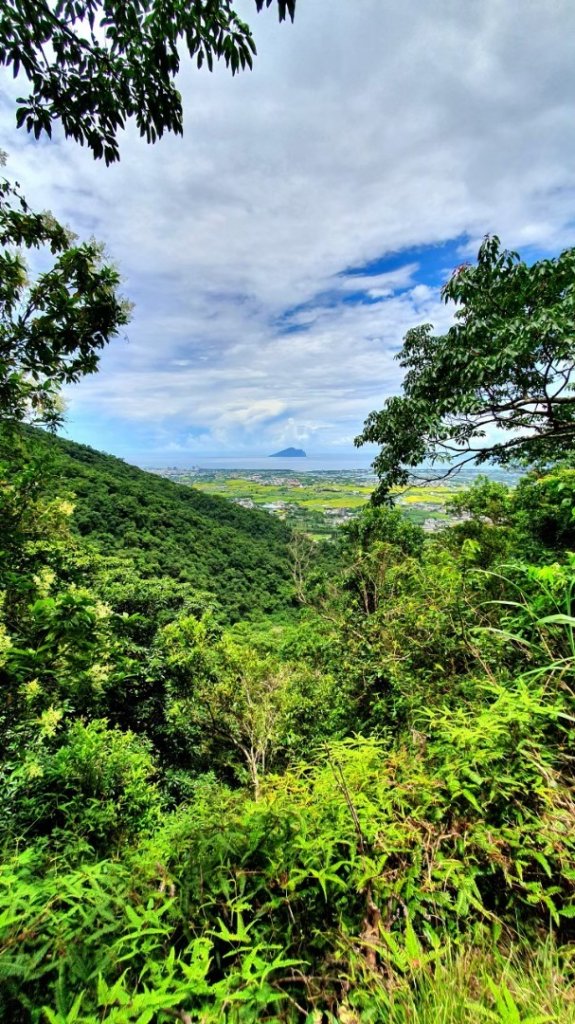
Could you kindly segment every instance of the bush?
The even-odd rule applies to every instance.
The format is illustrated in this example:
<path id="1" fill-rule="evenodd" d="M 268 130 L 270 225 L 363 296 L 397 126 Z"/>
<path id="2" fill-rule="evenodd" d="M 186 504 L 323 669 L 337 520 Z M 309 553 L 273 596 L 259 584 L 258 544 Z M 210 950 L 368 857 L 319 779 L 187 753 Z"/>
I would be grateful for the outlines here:
<path id="1" fill-rule="evenodd" d="M 105 720 L 95 720 L 89 723 L 75 722 L 67 732 L 59 732 L 60 713 L 50 710 L 41 717 L 39 738 L 6 779 L 11 829 L 16 835 L 51 836 L 53 842 L 72 849 L 77 845 L 82 852 L 88 847 L 98 853 L 110 853 L 157 822 L 160 808 L 159 792 L 151 781 L 155 768 L 149 745 L 132 733 L 109 728 Z"/>

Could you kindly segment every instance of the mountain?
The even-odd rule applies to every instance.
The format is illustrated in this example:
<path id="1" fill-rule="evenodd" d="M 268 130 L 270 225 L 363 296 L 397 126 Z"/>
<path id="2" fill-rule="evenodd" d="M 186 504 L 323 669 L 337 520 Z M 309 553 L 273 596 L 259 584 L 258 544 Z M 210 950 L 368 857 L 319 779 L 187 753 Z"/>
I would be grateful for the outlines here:
<path id="1" fill-rule="evenodd" d="M 306 453 L 304 450 L 291 447 L 288 448 L 273 454 L 269 457 L 279 457 L 288 458 L 295 457 L 306 457 Z"/>
<path id="2" fill-rule="evenodd" d="M 90 539 L 103 554 L 127 556 L 144 578 L 168 576 L 214 594 L 231 622 L 253 614 L 273 612 L 290 605 L 291 578 L 288 551 L 291 533 L 281 521 L 263 511 L 245 509 L 223 498 L 208 495 L 132 466 L 117 458 L 76 443 L 35 430 L 28 430 L 32 450 L 47 464 L 52 490 L 60 496 L 71 496 L 75 506 L 73 524 L 80 535 Z"/>

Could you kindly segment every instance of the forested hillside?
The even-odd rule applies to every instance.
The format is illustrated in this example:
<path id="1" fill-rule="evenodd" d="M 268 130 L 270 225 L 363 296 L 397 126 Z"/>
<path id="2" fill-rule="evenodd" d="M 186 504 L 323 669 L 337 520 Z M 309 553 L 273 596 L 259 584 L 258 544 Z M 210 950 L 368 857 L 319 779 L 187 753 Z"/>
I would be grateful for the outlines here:
<path id="1" fill-rule="evenodd" d="M 211 595 L 171 576 L 144 574 L 123 544 L 117 500 L 147 492 L 142 523 L 189 508 L 186 529 L 224 530 L 245 545 L 250 521 L 256 538 L 264 532 L 261 516 L 203 500 L 102 455 L 28 431 L 4 451 L 2 491 L 4 622 L 0 636 L 4 701 L 0 721 L 3 754 L 0 813 L 5 858 L 0 874 L 0 1019 L 25 1024 L 217 1022 L 391 1022 L 575 1020 L 575 986 L 569 954 L 575 908 L 573 772 L 573 519 L 575 470 L 566 465 L 527 475 L 514 490 L 483 479 L 454 499 L 454 511 L 470 518 L 429 539 L 396 508 L 369 508 L 342 530 L 328 570 L 303 537 L 292 548 L 298 617 L 226 623 Z M 88 541 L 78 533 L 68 492 L 71 486 L 83 499 L 79 523 L 96 527 Z M 115 537 L 120 554 L 105 554 L 105 536 Z M 269 519 L 272 536 L 283 540 L 280 526 Z M 213 508 L 222 519 L 210 523 L 204 512 Z"/>
<path id="2" fill-rule="evenodd" d="M 102 554 L 127 556 L 142 577 L 167 577 L 192 584 L 196 589 L 209 592 L 230 619 L 286 608 L 290 605 L 288 550 L 290 532 L 276 519 L 262 512 L 251 513 L 229 502 L 171 482 L 127 464 L 119 459 L 40 431 L 33 436 L 33 448 L 42 464 L 50 466 L 51 484 L 61 496 L 69 495 L 74 505 L 71 528 L 95 544 Z"/>
<path id="3" fill-rule="evenodd" d="M 0 195 L 0 1023 L 17 1024 L 575 1024 L 575 249 L 528 264 L 487 235 L 473 264 L 458 265 L 441 293 L 456 309 L 444 336 L 426 324 L 409 330 L 398 356 L 405 375 L 402 390 L 369 415 L 357 443 L 376 443 L 379 486 L 373 500 L 323 547 L 263 513 L 236 508 L 45 432 L 62 423 L 61 389 L 97 369 L 100 352 L 126 325 L 131 309 L 119 294 L 120 274 L 94 239 L 83 244 L 51 215 L 33 212 L 15 184 L 2 180 Z M 221 57 L 233 72 L 252 62 L 253 37 L 227 0 L 179 5 L 173 0 L 71 1 L 52 5 L 5 3 L 0 26 L 0 61 L 29 74 L 33 92 L 17 116 L 37 136 L 61 120 L 64 132 L 110 162 L 118 156 L 117 134 L 131 115 L 149 141 L 181 124 L 180 95 L 174 85 L 182 40 L 199 65 Z M 448 527 L 428 535 L 393 504 L 397 489 L 432 469 L 452 475 L 466 462 L 490 465 L 518 464 L 524 474 L 514 488 L 485 476 L 453 497 Z M 250 410 L 235 404 L 232 424 L 277 417 L 285 402 L 263 398 Z M 358 188 L 348 168 L 354 207 L 339 225 L 342 238 L 356 222 Z M 369 293 L 370 315 L 395 274 L 384 272 Z M 293 17 L 296 0 L 256 0 L 256 4 Z M 312 347 L 315 391 L 330 381 Z M 306 306 L 296 306 L 282 319 L 289 338 Z M 301 259 L 316 223 L 296 247 L 299 281 L 308 273 Z M 343 352 L 322 315 L 330 360 Z M 146 279 L 165 284 L 160 249 Z M 383 325 L 369 335 L 368 375 Z M 419 293 L 416 309 L 428 308 L 428 284 Z M 418 270 L 415 262 L 396 275 L 403 282 Z M 178 299 L 167 287 L 171 310 L 180 319 Z M 210 285 L 209 309 L 224 298 Z M 257 312 L 261 293 L 244 304 Z M 321 61 L 322 93 L 330 77 Z M 284 277 L 283 253 L 273 272 Z"/>

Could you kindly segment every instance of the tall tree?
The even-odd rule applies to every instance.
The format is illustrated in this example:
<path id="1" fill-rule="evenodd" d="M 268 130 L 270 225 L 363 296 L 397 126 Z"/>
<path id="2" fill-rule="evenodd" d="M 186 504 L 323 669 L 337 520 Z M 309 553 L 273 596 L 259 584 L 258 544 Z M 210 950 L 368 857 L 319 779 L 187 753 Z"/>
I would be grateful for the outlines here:
<path id="1" fill-rule="evenodd" d="M 96 370 L 100 352 L 129 319 L 130 305 L 118 295 L 119 273 L 105 259 L 102 247 L 94 241 L 78 244 L 74 236 L 49 214 L 32 212 L 16 187 L 4 178 L 0 183 L 0 422 L 15 422 L 26 419 L 54 426 L 61 420 L 60 387 Z M 35 250 L 41 252 L 43 263 L 51 262 L 47 269 L 33 277 L 29 266 L 30 256 Z"/>
<path id="2" fill-rule="evenodd" d="M 33 87 L 29 97 L 20 99 L 16 122 L 39 137 L 42 132 L 51 135 L 53 121 L 60 121 L 66 135 L 89 147 L 95 157 L 110 163 L 119 158 L 117 133 L 133 117 L 142 136 L 152 143 L 166 131 L 182 134 L 183 118 L 181 96 L 173 82 L 180 68 L 182 48 L 201 67 L 213 68 L 214 61 L 223 60 L 233 74 L 251 65 L 256 48 L 249 26 L 240 19 L 229 0 L 31 0 L 5 0 L 0 6 L 0 64 L 11 67 L 15 76 L 23 72 Z M 296 0 L 254 0 L 258 11 L 276 2 L 280 21 L 294 16 Z"/>
<path id="3" fill-rule="evenodd" d="M 575 249 L 568 249 L 553 259 L 544 259 L 528 266 L 517 253 L 503 250 L 496 236 L 487 237 L 479 249 L 477 265 L 458 266 L 441 292 L 445 302 L 456 303 L 455 323 L 444 336 L 434 336 L 429 324 L 409 330 L 397 359 L 406 371 L 402 395 L 388 399 L 382 410 L 371 412 L 355 445 L 374 442 L 382 446 L 373 464 L 381 480 L 375 499 L 385 500 L 392 485 L 403 485 L 428 475 L 421 465 L 444 464 L 443 476 L 450 476 L 465 462 L 528 463 L 556 458 L 575 447 Z"/>

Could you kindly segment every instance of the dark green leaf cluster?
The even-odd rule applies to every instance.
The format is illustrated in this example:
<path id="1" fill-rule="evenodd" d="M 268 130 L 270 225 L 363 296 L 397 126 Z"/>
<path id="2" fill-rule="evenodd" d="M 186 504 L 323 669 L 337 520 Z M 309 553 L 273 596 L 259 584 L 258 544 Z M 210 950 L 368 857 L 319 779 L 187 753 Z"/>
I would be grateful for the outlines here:
<path id="1" fill-rule="evenodd" d="M 575 443 L 575 397 L 572 390 L 575 367 L 575 250 L 570 248 L 554 259 L 543 259 L 529 267 L 518 255 L 501 249 L 498 237 L 486 237 L 479 251 L 477 264 L 458 267 L 442 291 L 445 301 L 455 303 L 455 323 L 444 336 L 433 336 L 431 324 L 409 330 L 398 358 L 406 373 L 401 396 L 388 399 L 381 411 L 372 412 L 355 444 L 374 442 L 383 446 L 373 463 L 381 481 L 379 497 L 386 499 L 392 486 L 426 476 L 425 464 L 448 463 L 447 476 L 467 461 L 507 463 L 519 460 L 530 463 L 560 458 L 561 453 L 571 451 Z"/>
<path id="2" fill-rule="evenodd" d="M 11 68 L 15 77 L 23 72 L 33 88 L 28 98 L 21 98 L 16 120 L 38 139 L 43 132 L 51 136 L 53 122 L 60 121 L 65 135 L 88 147 L 96 158 L 104 158 L 107 164 L 119 159 L 118 133 L 132 117 L 141 135 L 152 144 L 167 131 L 182 134 L 183 116 L 180 94 L 174 81 L 180 69 L 182 48 L 200 69 L 204 64 L 212 71 L 215 61 L 222 60 L 233 73 L 251 66 L 256 49 L 250 29 L 235 12 L 229 0 L 60 0 L 56 4 L 43 0 L 5 0 L 0 13 L 0 64 Z M 294 16 L 295 0 L 277 0 L 279 20 Z M 274 0 L 256 0 L 257 11 L 270 6 Z"/>
<path id="3" fill-rule="evenodd" d="M 0 419 L 4 422 L 31 419 L 53 426 L 61 421 L 62 409 L 57 396 L 60 387 L 96 370 L 100 352 L 129 320 L 129 305 L 118 296 L 119 273 L 105 261 L 102 247 L 95 242 L 76 244 L 74 237 L 50 215 L 32 212 L 16 187 L 4 179 L 0 181 L 0 356 Z M 31 279 L 23 251 L 47 250 L 53 258 L 51 267 Z"/>

